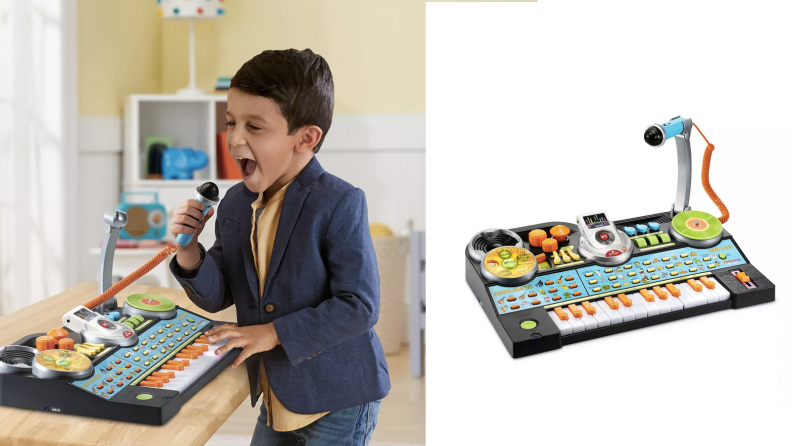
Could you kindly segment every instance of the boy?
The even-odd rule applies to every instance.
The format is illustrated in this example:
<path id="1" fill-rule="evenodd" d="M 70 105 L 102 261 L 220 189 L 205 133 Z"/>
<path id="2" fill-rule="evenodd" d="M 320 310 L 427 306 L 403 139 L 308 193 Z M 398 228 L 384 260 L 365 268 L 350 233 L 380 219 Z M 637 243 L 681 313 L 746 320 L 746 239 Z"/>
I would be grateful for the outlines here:
<path id="1" fill-rule="evenodd" d="M 325 59 L 309 50 L 265 51 L 244 64 L 232 79 L 227 108 L 227 148 L 242 173 L 243 182 L 231 187 L 217 208 L 216 241 L 208 251 L 196 240 L 215 209 L 202 216 L 203 203 L 190 199 L 175 211 L 170 227 L 171 233 L 195 234 L 190 244 L 180 248 L 169 267 L 194 304 L 212 314 L 236 304 L 239 327 L 219 327 L 206 333 L 211 341 L 231 339 L 217 350 L 222 353 L 238 346 L 243 349 L 232 368 L 246 361 L 253 407 L 262 392 L 263 402 L 251 445 L 363 445 L 367 445 L 375 426 L 380 402 L 390 389 L 387 366 L 379 339 L 373 329 L 379 313 L 379 278 L 374 250 L 369 232 L 364 192 L 323 170 L 315 157 L 331 124 L 334 101 L 333 78 Z"/>

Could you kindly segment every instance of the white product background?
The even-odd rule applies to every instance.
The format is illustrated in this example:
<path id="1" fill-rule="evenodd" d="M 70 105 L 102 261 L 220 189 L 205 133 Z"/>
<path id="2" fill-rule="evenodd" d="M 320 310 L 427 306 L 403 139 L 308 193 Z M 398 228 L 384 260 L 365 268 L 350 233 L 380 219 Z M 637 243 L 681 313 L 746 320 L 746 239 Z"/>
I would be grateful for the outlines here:
<path id="1" fill-rule="evenodd" d="M 427 135 L 428 325 L 431 332 L 427 354 L 428 399 L 427 440 L 428 445 L 592 445 L 789 444 L 792 337 L 790 210 L 792 137 L 792 34 L 790 5 L 779 2 L 617 2 L 544 0 L 539 3 L 427 3 Z M 555 220 L 573 222 L 576 213 L 605 208 L 615 220 L 669 210 L 675 196 L 677 160 L 674 141 L 652 149 L 641 139 L 646 126 L 679 115 L 692 118 L 715 146 L 709 181 L 732 213 L 726 226 L 749 258 L 776 286 L 776 302 L 738 310 L 727 310 L 588 341 L 530 357 L 512 360 L 464 280 L 464 248 L 475 231 L 492 227 L 511 228 Z M 718 216 L 718 211 L 701 187 L 700 172 L 705 143 L 697 133 L 692 137 L 694 178 L 690 206 Z"/>

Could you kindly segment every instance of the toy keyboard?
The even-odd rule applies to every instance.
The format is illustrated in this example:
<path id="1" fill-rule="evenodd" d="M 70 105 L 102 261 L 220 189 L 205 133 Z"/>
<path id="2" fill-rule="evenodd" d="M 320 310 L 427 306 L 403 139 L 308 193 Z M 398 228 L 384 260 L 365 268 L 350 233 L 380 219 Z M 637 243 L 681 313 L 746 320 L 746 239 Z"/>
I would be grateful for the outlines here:
<path id="1" fill-rule="evenodd" d="M 153 425 L 163 425 L 178 412 L 180 407 L 238 356 L 240 349 L 233 349 L 219 356 L 213 352 L 229 340 L 224 340 L 210 345 L 203 332 L 222 323 L 214 321 L 171 304 L 167 312 L 158 314 L 153 306 L 142 312 L 133 308 L 117 321 L 134 330 L 138 343 L 128 347 L 102 345 L 85 342 L 81 334 L 68 330 L 68 338 L 74 341 L 73 351 L 59 350 L 36 351 L 37 340 L 43 333 L 31 334 L 0 350 L 0 401 L 1 405 L 34 410 L 40 410 Z M 29 367 L 36 361 L 49 366 L 53 375 L 44 378 Z M 91 361 L 84 366 L 70 370 L 78 362 L 86 357 Z M 167 299 L 158 297 L 160 301 L 168 303 Z"/>
<path id="2" fill-rule="evenodd" d="M 554 222 L 508 230 L 488 230 L 478 234 L 470 243 L 466 252 L 466 280 L 510 353 L 515 358 L 560 348 L 561 346 L 626 331 L 730 308 L 734 309 L 774 301 L 775 286 L 751 264 L 727 230 L 715 245 L 702 249 L 669 236 L 671 220 L 667 212 L 613 223 L 620 234 L 626 228 L 634 247 L 628 259 L 616 265 L 601 266 L 578 251 L 581 235 L 574 224 Z M 546 261 L 539 262 L 535 275 L 527 283 L 503 283 L 484 273 L 484 261 L 470 254 L 475 250 L 496 252 L 501 246 L 524 246 L 516 239 L 529 240 L 531 231 L 539 229 L 550 232 L 561 225 L 567 231 L 554 241 L 553 259 L 548 255 Z M 542 250 L 525 242 L 525 247 L 540 260 L 546 260 Z M 636 234 L 634 226 L 644 230 Z M 515 268 L 501 261 L 505 267 Z"/>

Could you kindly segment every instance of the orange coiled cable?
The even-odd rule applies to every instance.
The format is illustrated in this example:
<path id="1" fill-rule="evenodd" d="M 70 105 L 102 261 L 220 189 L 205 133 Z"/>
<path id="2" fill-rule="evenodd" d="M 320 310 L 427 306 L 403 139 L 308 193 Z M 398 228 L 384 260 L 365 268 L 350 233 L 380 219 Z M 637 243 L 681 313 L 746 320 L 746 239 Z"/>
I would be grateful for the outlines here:
<path id="1" fill-rule="evenodd" d="M 714 145 L 709 142 L 695 123 L 692 124 L 694 126 L 707 143 L 706 151 L 703 158 L 702 171 L 702 184 L 706 192 L 711 199 L 721 212 L 721 217 L 717 218 L 722 224 L 727 222 L 729 218 L 729 212 L 722 200 L 717 195 L 712 188 L 709 182 L 709 170 L 712 153 L 715 149 Z"/>
<path id="2" fill-rule="evenodd" d="M 122 290 L 147 273 L 163 261 L 171 254 L 176 252 L 178 247 L 168 246 L 160 252 L 151 260 L 135 271 L 130 274 L 120 281 L 112 286 L 101 295 L 85 304 L 86 308 L 92 309 L 108 300 Z"/>

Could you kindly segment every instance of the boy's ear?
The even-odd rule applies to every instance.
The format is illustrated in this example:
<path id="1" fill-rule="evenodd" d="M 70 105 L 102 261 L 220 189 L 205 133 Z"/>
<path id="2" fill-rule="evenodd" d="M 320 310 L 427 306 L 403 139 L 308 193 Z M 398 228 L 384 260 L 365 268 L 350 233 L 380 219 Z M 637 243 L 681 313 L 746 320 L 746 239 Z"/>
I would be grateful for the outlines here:
<path id="1" fill-rule="evenodd" d="M 313 153 L 314 147 L 318 144 L 321 139 L 323 132 L 318 126 L 313 125 L 311 126 L 306 126 L 299 130 L 301 136 L 295 149 L 298 154 Z"/>

